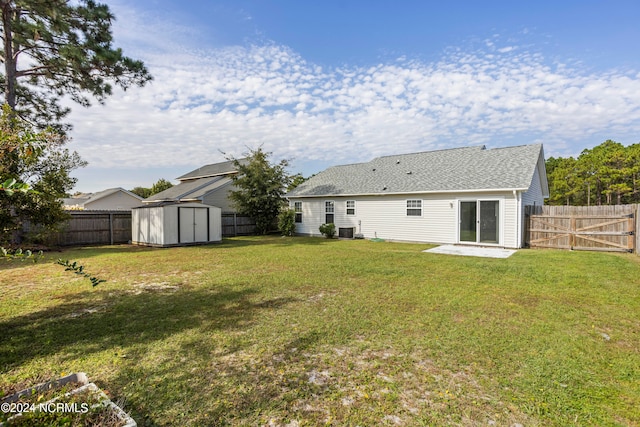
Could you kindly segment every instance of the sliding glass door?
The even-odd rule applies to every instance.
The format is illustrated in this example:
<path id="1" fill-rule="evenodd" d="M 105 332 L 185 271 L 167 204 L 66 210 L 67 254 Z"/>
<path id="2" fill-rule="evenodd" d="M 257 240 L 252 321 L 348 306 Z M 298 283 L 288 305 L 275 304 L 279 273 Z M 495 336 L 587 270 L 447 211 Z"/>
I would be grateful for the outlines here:
<path id="1" fill-rule="evenodd" d="M 461 201 L 459 205 L 459 236 L 460 242 L 484 243 L 499 244 L 499 239 L 500 219 L 499 215 L 500 209 L 500 202 L 497 200 L 478 200 L 476 201 Z"/>
<path id="2" fill-rule="evenodd" d="M 499 244 L 499 201 L 492 200 L 490 201 L 479 201 L 480 205 L 479 238 L 479 242 L 484 243 L 490 243 Z"/>
<path id="3" fill-rule="evenodd" d="M 460 242 L 477 242 L 477 201 L 460 201 Z"/>

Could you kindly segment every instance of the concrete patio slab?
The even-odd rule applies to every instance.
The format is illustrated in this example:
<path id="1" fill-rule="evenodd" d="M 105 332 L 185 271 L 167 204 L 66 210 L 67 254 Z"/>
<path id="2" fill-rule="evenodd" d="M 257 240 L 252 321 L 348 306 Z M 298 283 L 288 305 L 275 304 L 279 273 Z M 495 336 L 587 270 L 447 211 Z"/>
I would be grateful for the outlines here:
<path id="1" fill-rule="evenodd" d="M 443 245 L 434 248 L 423 251 L 423 252 L 443 254 L 463 256 L 488 257 L 491 258 L 507 258 L 517 251 L 513 250 L 498 248 L 465 246 Z"/>

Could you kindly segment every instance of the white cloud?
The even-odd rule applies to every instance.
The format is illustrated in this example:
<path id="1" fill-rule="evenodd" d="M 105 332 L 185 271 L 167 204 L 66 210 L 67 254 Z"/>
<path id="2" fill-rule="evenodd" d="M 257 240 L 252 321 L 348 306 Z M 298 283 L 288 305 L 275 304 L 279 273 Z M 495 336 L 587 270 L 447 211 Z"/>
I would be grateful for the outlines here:
<path id="1" fill-rule="evenodd" d="M 319 160 L 336 164 L 367 160 L 378 155 L 484 143 L 498 144 L 548 142 L 546 152 L 558 151 L 584 148 L 584 140 L 600 134 L 629 137 L 640 132 L 640 73 L 588 72 L 565 64 L 551 65 L 543 56 L 512 45 L 500 48 L 496 37 L 485 42 L 486 50 L 472 51 L 453 50 L 435 63 L 406 60 L 366 67 L 322 68 L 307 61 L 291 49 L 274 43 L 189 51 L 175 34 L 189 34 L 189 30 L 163 25 L 152 26 L 131 11 L 126 16 L 138 29 L 119 32 L 119 37 L 127 44 L 143 46 L 137 55 L 145 60 L 155 78 L 149 86 L 116 93 L 105 105 L 87 109 L 73 108 L 74 146 L 94 168 L 186 166 L 184 170 L 223 159 L 220 151 L 235 155 L 262 144 L 278 158 L 295 158 L 300 161 Z"/>

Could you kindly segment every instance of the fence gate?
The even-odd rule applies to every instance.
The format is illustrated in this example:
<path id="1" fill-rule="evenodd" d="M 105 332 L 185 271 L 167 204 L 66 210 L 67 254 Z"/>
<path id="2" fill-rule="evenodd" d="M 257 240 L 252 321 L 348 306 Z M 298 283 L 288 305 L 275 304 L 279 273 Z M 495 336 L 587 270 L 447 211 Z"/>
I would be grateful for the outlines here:
<path id="1" fill-rule="evenodd" d="M 610 206 L 600 207 L 565 207 L 550 206 L 536 207 L 538 212 L 528 214 L 528 243 L 530 247 L 535 247 L 580 250 L 633 252 L 635 248 L 636 205 L 623 205 L 612 210 Z M 631 209 L 624 209 L 624 206 L 629 206 Z M 528 212 L 535 209 L 527 209 Z"/>

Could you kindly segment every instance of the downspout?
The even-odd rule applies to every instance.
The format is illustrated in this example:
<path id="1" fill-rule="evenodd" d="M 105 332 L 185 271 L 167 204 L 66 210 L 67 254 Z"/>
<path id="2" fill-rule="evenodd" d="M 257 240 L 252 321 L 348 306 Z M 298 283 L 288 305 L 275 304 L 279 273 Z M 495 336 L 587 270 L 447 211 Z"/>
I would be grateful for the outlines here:
<path id="1" fill-rule="evenodd" d="M 516 201 L 516 231 L 517 229 L 516 238 L 516 247 L 521 249 L 522 245 L 523 230 L 521 229 L 522 219 L 521 193 L 517 190 L 513 190 L 513 194 Z"/>

